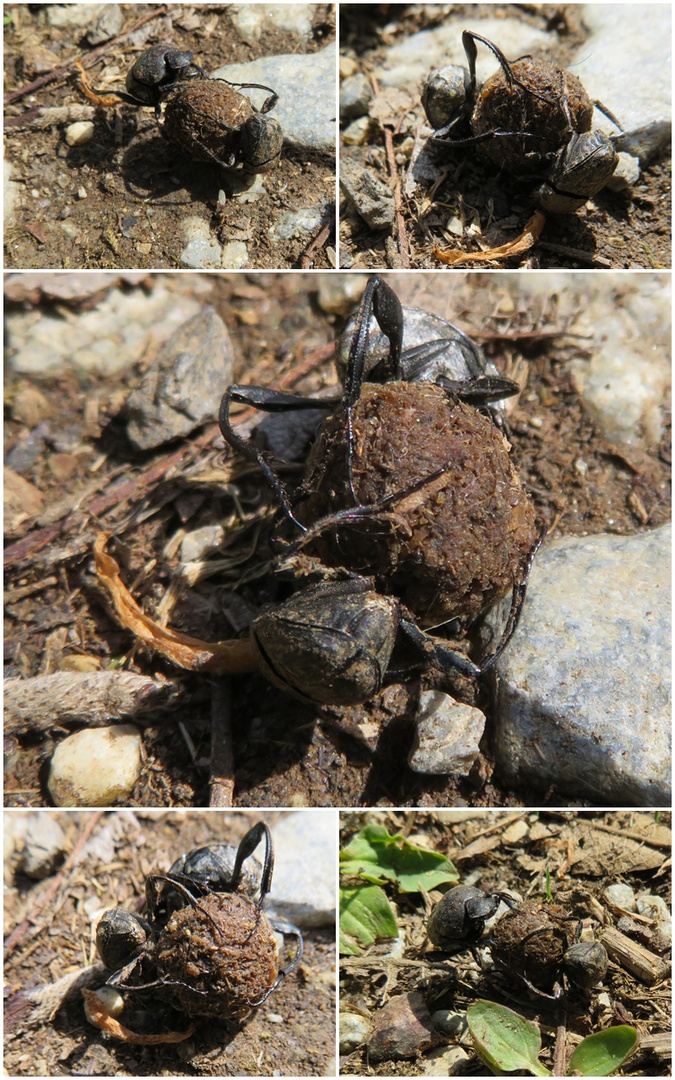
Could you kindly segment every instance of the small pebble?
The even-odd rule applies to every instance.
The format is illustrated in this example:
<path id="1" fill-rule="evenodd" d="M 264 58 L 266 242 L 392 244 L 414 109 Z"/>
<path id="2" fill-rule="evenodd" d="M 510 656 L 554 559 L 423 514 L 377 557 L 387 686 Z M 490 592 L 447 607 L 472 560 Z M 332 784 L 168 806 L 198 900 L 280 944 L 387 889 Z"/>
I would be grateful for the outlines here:
<path id="1" fill-rule="evenodd" d="M 341 1055 L 349 1055 L 367 1040 L 371 1027 L 370 1020 L 358 1014 L 341 1010 L 339 1020 L 339 1049 Z"/>
<path id="2" fill-rule="evenodd" d="M 181 544 L 181 562 L 185 563 L 203 559 L 217 549 L 223 541 L 226 532 L 222 526 L 217 524 L 196 529 L 185 535 Z"/>
<path id="3" fill-rule="evenodd" d="M 111 1016 L 115 1018 L 121 1014 L 125 1006 L 125 1002 L 123 996 L 113 987 L 103 986 L 95 991 L 96 995 L 102 1003 L 104 1007 Z M 87 1021 L 95 1027 L 100 1029 L 100 1025 L 91 1014 L 87 1001 L 85 999 L 84 1008 Z"/>
<path id="4" fill-rule="evenodd" d="M 672 939 L 672 917 L 667 905 L 663 898 L 659 896 L 647 894 L 639 897 L 637 900 L 637 909 L 638 913 L 655 921 L 657 925 L 656 927 L 662 936 L 669 941 Z"/>
<path id="5" fill-rule="evenodd" d="M 342 133 L 342 140 L 345 145 L 362 145 L 368 138 L 370 131 L 372 122 L 370 116 L 361 116 L 350 124 Z"/>
<path id="6" fill-rule="evenodd" d="M 221 254 L 221 267 L 225 269 L 231 269 L 236 270 L 247 266 L 249 259 L 248 249 L 245 243 L 241 241 L 230 241 L 223 246 Z"/>
<path id="7" fill-rule="evenodd" d="M 521 818 L 510 825 L 503 831 L 502 838 L 503 842 L 507 844 L 517 844 L 527 836 L 529 832 L 529 827 L 525 819 Z"/>
<path id="8" fill-rule="evenodd" d="M 452 1046 L 448 1047 L 438 1047 L 431 1050 L 423 1059 L 424 1076 L 442 1076 L 463 1075 L 466 1071 L 464 1067 L 469 1058 L 469 1054 L 460 1047 Z"/>
<path id="9" fill-rule="evenodd" d="M 479 745 L 485 728 L 486 716 L 479 710 L 456 701 L 449 695 L 439 691 L 429 690 L 421 694 L 419 711 L 416 721 L 416 731 L 408 762 L 411 769 L 419 773 L 445 775 L 451 773 L 468 774 L 479 752 Z"/>
<path id="10" fill-rule="evenodd" d="M 79 121 L 71 124 L 66 128 L 65 135 L 66 143 L 70 146 L 80 146 L 89 143 L 93 137 L 95 128 L 92 121 Z"/>
<path id="11" fill-rule="evenodd" d="M 87 196 L 87 192 L 85 188 L 84 187 L 80 187 L 77 192 L 77 198 L 81 200 L 86 198 Z"/>
<path id="12" fill-rule="evenodd" d="M 636 906 L 634 890 L 629 885 L 622 883 L 616 883 L 606 887 L 603 892 L 603 896 L 607 902 L 621 908 L 626 911 L 636 911 Z"/>
<path id="13" fill-rule="evenodd" d="M 57 806 L 108 806 L 129 797 L 140 775 L 141 763 L 141 741 L 139 729 L 132 725 L 124 724 L 106 728 L 85 729 L 67 737 L 57 747 L 52 758 L 48 783 L 50 793 Z"/>
<path id="14" fill-rule="evenodd" d="M 468 1021 L 466 1013 L 444 1009 L 438 1010 L 432 1014 L 431 1021 L 435 1029 L 442 1034 L 448 1036 L 453 1039 L 458 1040 L 463 1036 L 468 1029 Z"/>
<path id="15" fill-rule="evenodd" d="M 372 1061 L 384 1061 L 418 1057 L 420 1053 L 438 1043 L 440 1038 L 433 1028 L 431 1022 L 431 1017 L 421 992 L 414 992 L 390 998 L 386 1005 L 375 1014 L 373 1029 L 368 1041 L 368 1051 Z"/>

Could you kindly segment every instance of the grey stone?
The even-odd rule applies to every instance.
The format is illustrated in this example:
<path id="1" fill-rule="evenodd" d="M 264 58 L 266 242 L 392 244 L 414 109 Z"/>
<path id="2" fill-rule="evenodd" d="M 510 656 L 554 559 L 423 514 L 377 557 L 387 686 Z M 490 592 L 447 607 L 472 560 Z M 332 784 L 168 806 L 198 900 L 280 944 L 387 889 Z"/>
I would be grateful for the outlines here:
<path id="1" fill-rule="evenodd" d="M 456 701 L 446 693 L 430 690 L 422 693 L 417 717 L 415 738 L 408 759 L 408 764 L 413 771 L 426 774 L 468 773 L 479 752 L 479 745 L 484 731 L 486 719 L 484 714 L 479 710 Z"/>
<path id="2" fill-rule="evenodd" d="M 651 4 L 627 4 L 618 9 L 606 4 L 586 4 L 582 9 L 583 22 L 590 32 L 570 67 L 581 79 L 591 99 L 598 99 L 613 112 L 626 132 L 663 120 L 672 120 L 672 91 L 669 48 L 665 44 L 671 41 L 671 5 Z M 603 114 L 595 110 L 594 125 L 613 135 L 617 130 Z"/>
<path id="3" fill-rule="evenodd" d="M 633 889 L 628 885 L 624 883 L 616 883 L 606 887 L 603 893 L 603 897 L 611 904 L 619 907 L 626 911 L 634 911 L 636 907 L 635 894 Z"/>
<path id="4" fill-rule="evenodd" d="M 502 783 L 519 786 L 535 783 L 539 788 L 554 785 L 560 797 L 587 798 L 598 804 L 671 806 L 670 600 L 671 526 L 629 537 L 606 535 L 558 540 L 544 546 L 534 563 L 518 631 L 496 666 L 496 725 L 493 744 Z M 492 610 L 487 621 L 495 635 L 504 624 L 504 602 Z"/>
<path id="5" fill-rule="evenodd" d="M 184 320 L 199 310 L 199 302 L 193 297 L 168 289 L 158 277 L 149 293 L 143 288 L 128 289 L 113 288 L 89 310 L 79 312 L 75 319 L 66 319 L 42 307 L 7 312 L 5 322 L 8 362 L 15 371 L 35 375 L 53 374 L 71 368 L 109 373 L 120 371 L 137 362 L 146 350 L 149 338 L 161 346 Z"/>
<path id="6" fill-rule="evenodd" d="M 119 34 L 122 28 L 123 22 L 122 10 L 117 3 L 103 5 L 103 10 L 88 31 L 86 35 L 88 43 L 93 46 L 108 41 Z"/>
<path id="7" fill-rule="evenodd" d="M 336 824 L 334 810 L 316 810 L 311 812 L 290 812 L 272 827 L 275 852 L 275 870 L 272 890 L 266 909 L 304 929 L 327 925 L 334 926 L 336 911 Z"/>
<path id="8" fill-rule="evenodd" d="M 139 449 L 146 450 L 174 438 L 188 435 L 196 426 L 214 417 L 214 388 L 223 389 L 231 382 L 234 356 L 231 343 L 224 323 L 212 308 L 206 308 L 183 325 L 168 344 L 159 359 L 147 372 L 141 385 L 129 395 L 125 406 L 128 417 L 127 431 L 130 441 Z"/>
<path id="9" fill-rule="evenodd" d="M 300 235 L 311 234 L 318 231 L 331 212 L 332 203 L 322 202 L 309 207 L 302 207 L 296 210 L 283 211 L 268 231 L 268 235 L 272 241 L 276 242 L 281 240 L 290 239 Z"/>
<path id="10" fill-rule="evenodd" d="M 66 837 L 58 821 L 49 814 L 29 814 L 24 840 L 24 848 L 19 860 L 18 869 L 31 878 L 41 880 L 52 874 L 58 865 L 62 862 L 67 846 Z"/>
<path id="11" fill-rule="evenodd" d="M 351 120 L 365 116 L 368 110 L 368 105 L 373 96 L 372 84 L 363 73 L 358 73 L 343 80 L 340 87 L 340 115 L 342 119 Z"/>
<path id="12" fill-rule="evenodd" d="M 465 1012 L 459 1012 L 446 1009 L 442 1009 L 432 1013 L 431 1020 L 434 1028 L 440 1033 L 458 1041 L 468 1030 L 468 1020 Z"/>
<path id="13" fill-rule="evenodd" d="M 230 241 L 223 246 L 221 254 L 221 259 L 220 264 L 223 269 L 240 269 L 248 265 L 249 257 L 247 245 L 242 241 Z"/>
<path id="14" fill-rule="evenodd" d="M 369 116 L 363 115 L 351 123 L 342 131 L 342 141 L 345 146 L 354 146 L 363 145 L 368 139 L 373 121 Z"/>
<path id="15" fill-rule="evenodd" d="M 340 164 L 340 186 L 344 193 L 348 196 L 358 213 L 370 228 L 377 230 L 391 229 L 395 219 L 395 201 L 392 192 L 369 170 L 348 159 L 343 159 Z"/>
<path id="16" fill-rule="evenodd" d="M 327 152 L 334 152 L 336 139 L 335 64 L 335 46 L 329 45 L 318 53 L 272 56 L 245 63 L 226 65 L 213 72 L 212 77 L 225 79 L 232 82 L 253 82 L 271 87 L 279 96 L 278 103 L 270 114 L 280 123 L 284 137 L 284 145 Z M 267 95 L 264 91 L 242 90 L 259 109 Z"/>
<path id="17" fill-rule="evenodd" d="M 308 41 L 312 39 L 312 20 L 315 8 L 312 4 L 256 4 L 246 3 L 233 5 L 229 9 L 229 14 L 242 39 L 246 42 L 256 41 L 260 39 L 263 30 L 279 30 L 295 34 Z"/>
<path id="18" fill-rule="evenodd" d="M 669 941 L 672 940 L 672 917 L 667 905 L 663 898 L 657 895 L 643 894 L 637 900 L 637 910 L 639 914 L 651 919 L 656 922 L 658 931 Z"/>

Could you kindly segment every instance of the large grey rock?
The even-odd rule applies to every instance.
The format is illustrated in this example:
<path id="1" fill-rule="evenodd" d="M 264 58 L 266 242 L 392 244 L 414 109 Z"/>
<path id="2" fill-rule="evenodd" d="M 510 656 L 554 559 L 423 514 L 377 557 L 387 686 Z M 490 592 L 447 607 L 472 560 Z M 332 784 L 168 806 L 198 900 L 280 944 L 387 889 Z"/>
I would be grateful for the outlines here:
<path id="1" fill-rule="evenodd" d="M 672 90 L 670 57 L 671 25 L 672 19 L 670 5 L 652 4 L 625 4 L 618 9 L 606 4 L 586 4 L 583 9 L 583 22 L 591 33 L 582 45 L 571 68 L 581 79 L 591 99 L 598 99 L 616 115 L 625 131 L 631 131 L 658 121 L 670 122 L 672 117 Z M 593 124 L 611 134 L 616 134 L 616 128 L 596 109 Z"/>
<path id="2" fill-rule="evenodd" d="M 286 146 L 330 152 L 335 150 L 336 136 L 335 65 L 335 46 L 330 45 L 319 52 L 311 54 L 297 54 L 266 57 L 251 62 L 225 65 L 212 73 L 212 78 L 222 78 L 235 83 L 252 82 L 268 86 L 279 95 L 278 103 L 270 114 L 281 126 Z M 243 93 L 250 97 L 256 107 L 260 108 L 267 95 L 262 91 L 242 89 Z"/>
<path id="3" fill-rule="evenodd" d="M 334 926 L 336 910 L 336 816 L 333 810 L 317 810 L 310 812 L 290 812 L 271 828 L 275 850 L 275 868 L 272 890 L 266 909 L 279 918 L 286 919 L 304 929 L 325 925 Z"/>
<path id="4" fill-rule="evenodd" d="M 126 409 L 129 416 L 127 432 L 132 443 L 141 450 L 149 449 L 171 439 L 189 434 L 197 425 L 214 418 L 217 398 L 231 382 L 233 363 L 233 350 L 225 324 L 212 308 L 207 308 L 183 325 L 169 343 L 157 362 L 147 372 L 142 384 L 127 398 Z"/>
<path id="5" fill-rule="evenodd" d="M 518 631 L 497 665 L 495 752 L 502 782 L 519 786 L 535 783 L 539 789 L 555 784 L 558 798 L 585 798 L 599 804 L 671 806 L 670 598 L 671 526 L 630 537 L 606 535 L 558 540 L 546 545 L 536 558 Z M 501 604 L 489 614 L 493 629 L 503 626 L 504 608 Z"/>

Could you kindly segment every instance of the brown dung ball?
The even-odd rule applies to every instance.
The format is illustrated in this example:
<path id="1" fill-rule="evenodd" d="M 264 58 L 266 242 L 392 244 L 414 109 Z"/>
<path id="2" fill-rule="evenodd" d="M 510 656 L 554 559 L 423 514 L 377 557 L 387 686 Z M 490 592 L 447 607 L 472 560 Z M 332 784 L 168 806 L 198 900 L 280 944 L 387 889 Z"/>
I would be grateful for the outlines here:
<path id="1" fill-rule="evenodd" d="M 165 108 L 162 130 L 168 139 L 195 160 L 211 161 L 213 155 L 226 165 L 230 165 L 239 144 L 240 133 L 229 129 L 237 128 L 251 117 L 254 111 L 249 100 L 230 85 L 221 81 L 204 79 L 182 82 L 168 98 Z"/>
<path id="2" fill-rule="evenodd" d="M 497 966 L 525 977 L 539 990 L 548 993 L 562 976 L 562 965 L 563 955 L 574 939 L 575 921 L 565 917 L 564 909 L 558 905 L 531 900 L 519 904 L 517 908 L 505 914 L 497 923 L 492 933 L 490 949 Z"/>
<path id="3" fill-rule="evenodd" d="M 535 511 L 511 462 L 507 440 L 488 418 L 468 405 L 453 400 L 439 387 L 426 383 L 391 382 L 383 385 L 365 384 L 353 414 L 354 444 L 353 485 L 360 504 L 367 506 L 424 482 L 417 488 L 374 513 L 323 531 L 304 549 L 327 564 L 374 577 L 379 591 L 395 595 L 427 627 L 459 616 L 472 617 L 509 590 L 536 538 Z M 346 424 L 342 406 L 325 423 L 309 459 L 303 493 L 295 513 L 309 527 L 323 517 L 355 505 L 348 489 Z"/>
<path id="4" fill-rule="evenodd" d="M 240 1019 L 247 1015 L 272 986 L 278 974 L 278 952 L 273 931 L 267 918 L 253 902 L 238 894 L 211 894 L 173 913 L 160 937 L 157 947 L 157 978 L 182 985 L 167 986 L 165 990 L 172 1003 L 190 1016 L 210 1016 L 225 1019 Z"/>
<path id="5" fill-rule="evenodd" d="M 515 82 L 510 88 L 501 68 L 486 81 L 478 95 L 471 121 L 472 133 L 477 135 L 496 130 L 508 132 L 526 132 L 536 137 L 498 136 L 478 144 L 477 150 L 497 165 L 519 175 L 528 175 L 541 172 L 546 163 L 569 141 L 570 133 L 564 103 L 566 98 L 573 129 L 579 134 L 591 130 L 593 105 L 579 78 L 549 62 L 533 58 L 525 58 L 510 65 Z"/>

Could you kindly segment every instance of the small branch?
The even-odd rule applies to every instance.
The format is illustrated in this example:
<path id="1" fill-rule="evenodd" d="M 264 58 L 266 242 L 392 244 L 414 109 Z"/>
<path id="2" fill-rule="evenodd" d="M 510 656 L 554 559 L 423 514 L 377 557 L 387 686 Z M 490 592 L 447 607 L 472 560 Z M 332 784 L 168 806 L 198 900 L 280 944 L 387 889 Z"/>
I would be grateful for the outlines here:
<path id="1" fill-rule="evenodd" d="M 229 679 L 219 678 L 213 680 L 212 697 L 212 706 L 210 802 L 211 807 L 232 807 L 234 795 L 234 755 L 232 741 L 232 734 Z"/>
<path id="2" fill-rule="evenodd" d="M 390 173 L 395 182 L 394 195 L 397 222 L 398 248 L 402 263 L 405 268 L 410 268 L 410 258 L 402 206 L 401 184 L 395 159 L 392 130 L 384 125 L 384 133 L 387 158 Z"/>
<path id="3" fill-rule="evenodd" d="M 333 222 L 329 221 L 322 227 L 320 231 L 303 252 L 299 260 L 299 269 L 310 269 L 315 252 L 325 244 L 333 228 Z"/>

